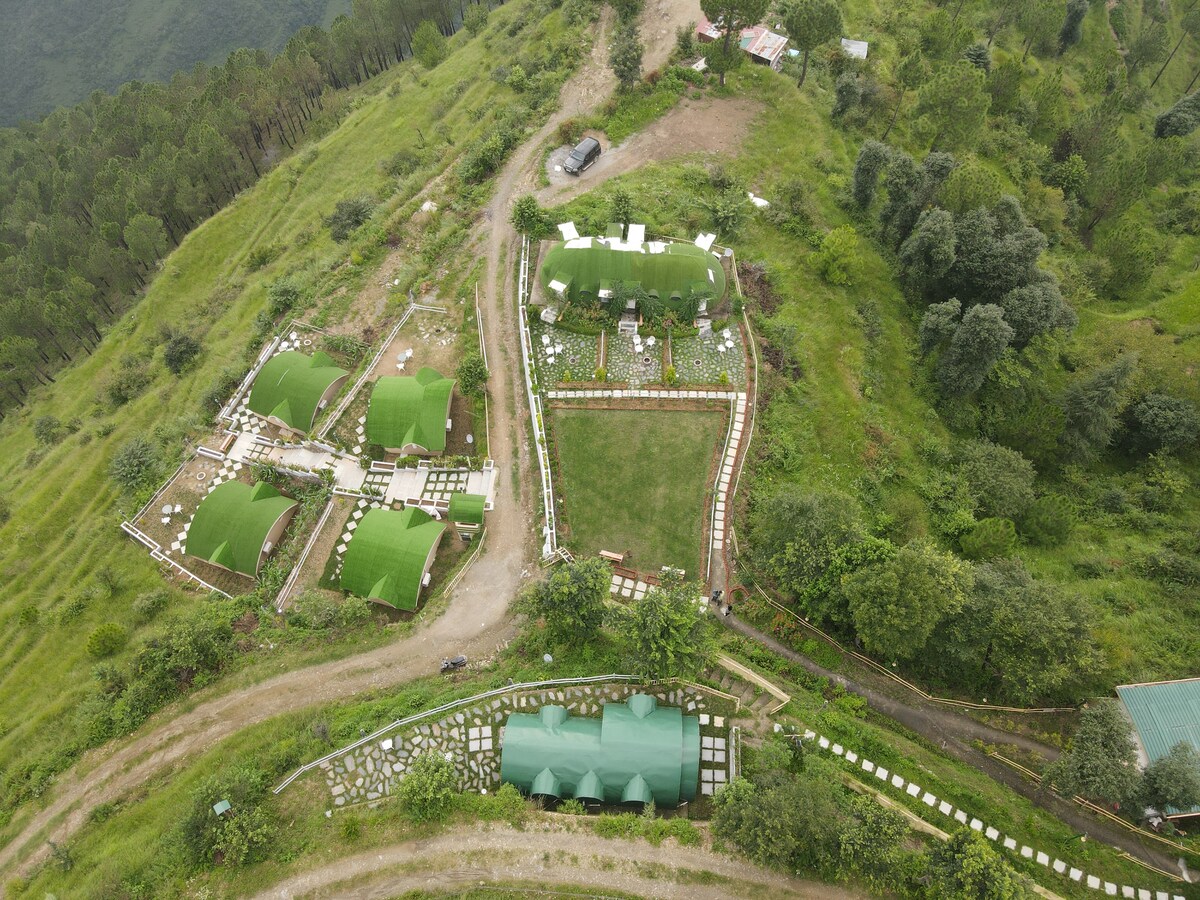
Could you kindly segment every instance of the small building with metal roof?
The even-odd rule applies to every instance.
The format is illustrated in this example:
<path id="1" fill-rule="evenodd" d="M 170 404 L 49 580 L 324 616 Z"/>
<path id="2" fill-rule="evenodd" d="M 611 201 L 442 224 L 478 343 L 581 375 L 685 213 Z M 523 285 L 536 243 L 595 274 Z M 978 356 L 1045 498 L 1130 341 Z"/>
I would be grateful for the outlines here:
<path id="1" fill-rule="evenodd" d="M 280 540 L 298 505 L 297 501 L 285 496 L 267 482 L 258 482 L 253 486 L 234 480 L 218 485 L 201 501 L 188 528 L 184 552 L 217 566 L 252 577 L 256 576 L 267 556 Z"/>
<path id="2" fill-rule="evenodd" d="M 415 610 L 446 525 L 414 506 L 401 510 L 371 509 L 360 520 L 346 549 L 340 579 L 341 589 L 381 604 L 408 611 Z"/>
<path id="3" fill-rule="evenodd" d="M 295 434 L 305 434 L 312 429 L 317 413 L 335 397 L 349 377 L 349 373 L 337 366 L 328 354 L 318 351 L 310 356 L 297 351 L 289 350 L 274 355 L 264 364 L 256 377 L 248 399 L 249 409 L 280 429 Z"/>
<path id="4" fill-rule="evenodd" d="M 750 56 L 755 63 L 769 66 L 777 72 L 781 69 L 783 56 L 789 40 L 784 36 L 771 31 L 764 25 L 758 24 L 743 28 L 739 36 L 738 46 Z M 697 38 L 702 43 L 713 43 L 724 40 L 724 29 L 702 17 L 696 29 Z"/>
<path id="5" fill-rule="evenodd" d="M 570 716 L 566 708 L 556 705 L 543 706 L 536 714 L 512 713 L 505 725 L 501 758 L 501 780 L 513 784 L 527 794 L 558 799 L 572 798 L 599 803 L 647 803 L 653 800 L 658 806 L 671 808 L 695 798 L 700 769 L 701 747 L 698 717 L 684 715 L 680 708 L 659 706 L 655 697 L 637 693 L 623 703 L 605 703 L 601 719 Z"/>
<path id="6" fill-rule="evenodd" d="M 401 455 L 432 455 L 444 452 L 450 421 L 450 409 L 455 380 L 443 376 L 432 368 L 424 367 L 413 376 L 385 376 L 375 382 L 368 405 L 365 432 L 368 442 L 383 447 L 386 452 Z"/>
<path id="7" fill-rule="evenodd" d="M 1116 693 L 1134 726 L 1134 736 L 1140 763 L 1143 767 L 1167 755 L 1173 746 L 1181 742 L 1188 742 L 1200 752 L 1200 677 L 1169 681 L 1117 686 Z M 1200 815 L 1200 806 L 1188 810 L 1166 810 L 1168 818 Z"/>
<path id="8" fill-rule="evenodd" d="M 570 300 L 589 302 L 610 296 L 618 281 L 639 285 L 647 292 L 656 295 L 664 306 L 677 310 L 682 308 L 684 299 L 695 292 L 720 299 L 725 293 L 726 279 L 719 257 L 693 243 L 637 240 L 635 229 L 644 233 L 644 227 L 630 226 L 634 240 L 623 239 L 615 233 L 610 237 L 580 237 L 556 243 L 546 252 L 540 267 L 540 281 L 546 290 Z"/>

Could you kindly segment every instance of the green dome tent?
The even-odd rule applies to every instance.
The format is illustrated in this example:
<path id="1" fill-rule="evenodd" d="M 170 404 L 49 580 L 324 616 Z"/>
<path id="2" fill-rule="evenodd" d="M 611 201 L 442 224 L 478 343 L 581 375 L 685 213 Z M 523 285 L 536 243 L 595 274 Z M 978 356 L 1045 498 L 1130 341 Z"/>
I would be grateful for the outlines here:
<path id="1" fill-rule="evenodd" d="M 318 410 L 335 396 L 350 374 L 336 365 L 328 354 L 318 351 L 311 356 L 295 351 L 286 351 L 271 357 L 262 367 L 254 382 L 248 401 L 250 410 L 275 424 L 294 432 L 305 433 L 311 430 Z"/>
<path id="2" fill-rule="evenodd" d="M 255 578 L 271 547 L 277 543 L 298 505 L 296 501 L 285 496 L 265 482 L 258 482 L 253 487 L 238 481 L 229 481 L 215 487 L 201 502 L 189 526 L 184 549 L 185 553 L 226 569 Z"/>
<path id="3" fill-rule="evenodd" d="M 546 254 L 540 268 L 541 283 L 547 291 L 552 291 L 551 282 L 566 286 L 567 299 L 597 299 L 602 289 L 609 290 L 618 282 L 636 283 L 649 292 L 656 292 L 664 305 L 677 309 L 691 292 L 709 292 L 717 300 L 724 295 L 726 284 L 725 274 L 719 259 L 710 252 L 690 243 L 670 243 L 660 242 L 628 243 L 615 239 L 583 237 L 555 244 Z"/>
<path id="4" fill-rule="evenodd" d="M 371 509 L 360 521 L 346 549 L 340 581 L 343 590 L 392 607 L 410 611 L 416 609 L 425 576 L 434 559 L 436 550 L 446 526 L 416 507 L 407 507 L 403 510 Z"/>
<path id="5" fill-rule="evenodd" d="M 446 445 L 446 429 L 455 381 L 444 377 L 434 369 L 425 367 L 414 376 L 385 376 L 375 382 L 369 402 L 365 430 L 367 440 L 384 448 L 391 453 L 424 455 L 444 452 Z"/>

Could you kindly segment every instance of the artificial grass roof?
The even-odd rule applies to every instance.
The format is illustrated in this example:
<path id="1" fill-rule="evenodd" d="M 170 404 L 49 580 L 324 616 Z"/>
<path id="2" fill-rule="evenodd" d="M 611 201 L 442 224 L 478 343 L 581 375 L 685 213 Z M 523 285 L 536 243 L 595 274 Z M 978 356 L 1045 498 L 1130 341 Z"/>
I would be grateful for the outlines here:
<path id="1" fill-rule="evenodd" d="M 484 495 L 458 492 L 451 496 L 449 507 L 449 520 L 456 523 L 482 525 L 484 520 L 485 505 L 486 499 Z"/>
<path id="2" fill-rule="evenodd" d="M 360 521 L 347 547 L 340 579 L 342 590 L 404 610 L 416 610 L 428 558 L 439 541 L 446 526 L 416 507 L 407 507 L 403 510 L 371 509 Z"/>
<path id="3" fill-rule="evenodd" d="M 336 366 L 333 359 L 326 353 L 318 351 L 310 356 L 297 351 L 285 351 L 272 357 L 263 366 L 255 380 L 248 401 L 249 408 L 260 416 L 277 419 L 293 429 L 306 432 L 311 429 L 321 398 L 332 384 L 348 375 L 346 371 Z"/>
<path id="4" fill-rule="evenodd" d="M 664 304 L 671 305 L 672 294 L 685 297 L 692 291 L 710 291 L 714 297 L 722 298 L 726 286 L 725 273 L 718 258 L 694 244 L 654 242 L 630 243 L 619 240 L 584 237 L 555 244 L 547 253 L 540 268 L 541 282 L 548 291 L 551 280 L 568 284 L 570 298 L 578 298 L 581 292 L 593 299 L 597 298 L 603 280 L 606 288 L 619 281 L 640 284 L 646 291 L 656 291 Z"/>
<path id="5" fill-rule="evenodd" d="M 251 486 L 238 481 L 229 481 L 217 486 L 201 501 L 187 532 L 185 553 L 231 570 L 253 577 L 257 575 L 260 558 L 265 541 L 278 520 L 298 505 L 296 501 L 280 494 L 278 490 L 263 481 Z"/>
<path id="6" fill-rule="evenodd" d="M 426 367 L 419 370 L 415 376 L 389 376 L 380 378 L 375 384 L 369 401 L 365 430 L 368 441 L 388 449 L 398 451 L 406 447 L 416 447 L 431 453 L 444 451 L 446 444 L 446 427 L 455 380 L 444 377 L 434 369 Z"/>
<path id="7" fill-rule="evenodd" d="M 531 794 L 613 803 L 655 801 L 657 805 L 673 807 L 695 797 L 700 765 L 699 720 L 673 707 L 659 707 L 654 697 L 637 693 L 624 703 L 606 703 L 600 719 L 569 716 L 564 706 L 544 705 L 537 714 L 513 713 L 507 720 L 501 759 L 501 779 Z"/>

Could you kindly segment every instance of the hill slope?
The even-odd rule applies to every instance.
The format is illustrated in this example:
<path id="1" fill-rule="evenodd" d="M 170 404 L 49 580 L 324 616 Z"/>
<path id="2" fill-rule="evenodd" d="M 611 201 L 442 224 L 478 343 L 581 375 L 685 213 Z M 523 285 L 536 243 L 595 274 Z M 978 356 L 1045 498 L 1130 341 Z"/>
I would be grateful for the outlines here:
<path id="1" fill-rule="evenodd" d="M 54 107 L 82 101 L 92 90 L 112 90 L 130 80 L 163 81 L 198 62 L 219 63 L 232 50 L 246 46 L 276 51 L 303 25 L 326 25 L 350 8 L 350 0 L 254 0 L 234 3 L 223 0 L 200 0 L 191 4 L 176 0 L 119 0 L 107 4 L 66 0 L 41 3 L 1 0 L 0 19 L 6 23 L 0 41 L 0 126 L 43 115 Z"/>

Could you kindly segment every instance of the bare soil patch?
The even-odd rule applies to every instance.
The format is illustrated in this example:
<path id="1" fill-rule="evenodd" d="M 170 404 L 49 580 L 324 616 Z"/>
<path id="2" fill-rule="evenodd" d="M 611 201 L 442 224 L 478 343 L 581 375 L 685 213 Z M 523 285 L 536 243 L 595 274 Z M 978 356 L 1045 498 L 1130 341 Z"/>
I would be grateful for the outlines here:
<path id="1" fill-rule="evenodd" d="M 559 148 L 550 154 L 547 161 L 547 175 L 551 184 L 538 192 L 537 199 L 544 205 L 558 205 L 599 186 L 609 179 L 629 172 L 649 163 L 663 161 L 691 154 L 731 153 L 738 148 L 748 133 L 751 125 L 764 108 L 762 104 L 744 97 L 726 98 L 705 97 L 698 100 L 684 99 L 659 119 L 618 146 L 606 149 L 591 168 L 579 176 L 568 175 L 560 168 L 571 148 Z"/>

